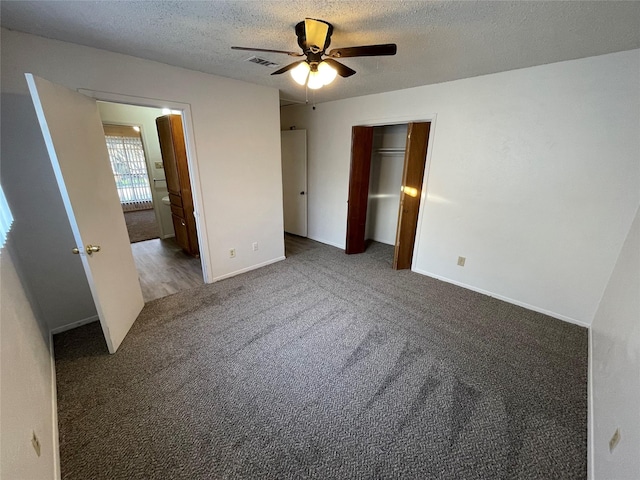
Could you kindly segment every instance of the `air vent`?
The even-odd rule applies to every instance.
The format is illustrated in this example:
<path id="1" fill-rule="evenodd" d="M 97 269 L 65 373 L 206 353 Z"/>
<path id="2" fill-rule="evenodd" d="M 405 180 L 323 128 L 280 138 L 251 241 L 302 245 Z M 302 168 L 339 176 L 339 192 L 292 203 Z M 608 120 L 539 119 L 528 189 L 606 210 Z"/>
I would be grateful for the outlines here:
<path id="1" fill-rule="evenodd" d="M 265 59 L 254 56 L 250 57 L 246 61 L 258 64 L 266 67 L 273 68 L 277 68 L 281 65 L 274 62 L 269 61 Z"/>

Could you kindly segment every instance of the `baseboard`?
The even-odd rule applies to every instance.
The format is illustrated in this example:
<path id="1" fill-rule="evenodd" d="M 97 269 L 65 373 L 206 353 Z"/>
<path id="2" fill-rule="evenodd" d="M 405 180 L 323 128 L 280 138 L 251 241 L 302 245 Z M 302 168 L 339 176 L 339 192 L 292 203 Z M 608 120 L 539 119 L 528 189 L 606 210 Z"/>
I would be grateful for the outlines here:
<path id="1" fill-rule="evenodd" d="M 592 329 L 588 328 L 588 373 L 587 382 L 588 406 L 587 429 L 587 480 L 595 480 L 595 444 L 594 429 L 595 425 L 594 420 L 593 367 L 593 342 Z"/>
<path id="2" fill-rule="evenodd" d="M 315 238 L 310 236 L 306 238 L 308 238 L 317 242 L 332 246 L 342 250 L 346 249 L 344 244 L 339 244 L 323 239 L 319 238 Z"/>
<path id="3" fill-rule="evenodd" d="M 590 324 L 558 313 L 547 310 L 498 294 L 466 284 L 426 271 L 419 269 L 411 269 L 415 272 L 427 276 L 474 291 L 509 303 L 515 305 L 550 316 L 557 319 L 583 327 L 589 328 Z"/>
<path id="4" fill-rule="evenodd" d="M 52 447 L 54 475 L 55 479 L 60 480 L 61 478 L 60 458 L 59 439 L 58 421 L 57 400 L 56 370 L 55 367 L 55 356 L 53 340 L 53 333 L 49 332 L 49 350 L 51 362 L 51 384 L 52 406 Z"/>
<path id="5" fill-rule="evenodd" d="M 212 283 L 236 276 L 240 274 L 260 268 L 286 259 L 285 255 L 261 263 L 225 274 L 214 278 L 211 283 Z"/>
<path id="6" fill-rule="evenodd" d="M 99 321 L 99 317 L 96 315 L 74 322 L 58 327 L 51 330 L 51 334 L 53 335 L 75 328 L 79 327 L 83 325 L 97 321 Z"/>
<path id="7" fill-rule="evenodd" d="M 162 239 L 173 238 L 175 237 L 175 234 L 166 234 L 161 237 Z"/>

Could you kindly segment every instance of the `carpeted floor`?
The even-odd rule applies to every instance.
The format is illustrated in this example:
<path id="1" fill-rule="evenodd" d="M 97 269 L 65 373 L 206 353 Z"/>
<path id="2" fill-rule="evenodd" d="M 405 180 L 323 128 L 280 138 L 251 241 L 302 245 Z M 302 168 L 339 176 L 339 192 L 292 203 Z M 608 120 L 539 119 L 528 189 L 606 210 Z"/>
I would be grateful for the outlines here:
<path id="1" fill-rule="evenodd" d="M 142 210 L 124 212 L 124 215 L 130 240 L 130 243 L 134 243 L 148 240 L 156 238 L 159 238 L 160 233 L 154 211 L 153 209 L 148 209 Z"/>
<path id="2" fill-rule="evenodd" d="M 338 249 L 297 237 L 287 237 L 287 260 L 218 283 L 189 290 L 148 303 L 117 353 L 109 357 L 97 323 L 55 335 L 62 478 L 67 479 L 217 479 L 221 478 L 316 479 L 384 478 L 446 479 L 586 479 L 586 423 L 587 333 L 585 329 L 408 271 L 392 271 L 392 247 L 373 243 L 363 255 L 347 256 Z"/>

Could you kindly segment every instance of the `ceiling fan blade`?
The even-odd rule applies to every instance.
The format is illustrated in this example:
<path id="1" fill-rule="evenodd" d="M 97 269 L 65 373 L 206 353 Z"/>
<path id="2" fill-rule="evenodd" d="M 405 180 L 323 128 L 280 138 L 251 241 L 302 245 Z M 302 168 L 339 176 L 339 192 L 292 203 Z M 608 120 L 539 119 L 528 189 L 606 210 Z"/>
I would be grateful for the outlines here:
<path id="1" fill-rule="evenodd" d="M 374 45 L 351 47 L 333 49 L 326 55 L 333 58 L 359 57 L 368 56 L 386 56 L 395 55 L 397 51 L 397 44 L 381 44 L 379 45 Z"/>
<path id="2" fill-rule="evenodd" d="M 306 43 L 308 47 L 315 46 L 320 51 L 324 50 L 326 40 L 329 29 L 329 25 L 325 22 L 309 18 L 305 18 L 305 29 Z"/>
<path id="3" fill-rule="evenodd" d="M 255 48 L 249 47 L 244 47 L 232 46 L 231 49 L 247 51 L 257 51 L 262 52 L 279 53 L 286 54 L 292 56 L 304 56 L 304 54 L 295 52 L 286 51 L 270 49 Z"/>
<path id="4" fill-rule="evenodd" d="M 344 78 L 351 76 L 356 73 L 356 71 L 337 61 L 330 58 L 326 58 L 322 60 L 328 64 L 336 70 L 337 74 Z"/>
<path id="5" fill-rule="evenodd" d="M 307 60 L 299 60 L 301 61 L 294 62 L 270 74 L 273 75 L 278 75 L 286 72 L 293 69 L 294 68 L 298 65 L 306 61 Z"/>

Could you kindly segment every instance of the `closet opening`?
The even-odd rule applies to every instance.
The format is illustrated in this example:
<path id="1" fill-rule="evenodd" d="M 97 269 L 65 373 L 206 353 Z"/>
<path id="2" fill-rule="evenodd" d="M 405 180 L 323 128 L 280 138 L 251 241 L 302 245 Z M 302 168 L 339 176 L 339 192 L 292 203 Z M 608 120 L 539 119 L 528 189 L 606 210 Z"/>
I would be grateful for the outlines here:
<path id="1" fill-rule="evenodd" d="M 410 269 L 412 262 L 426 161 L 430 122 L 411 122 L 413 123 L 378 126 L 354 126 L 352 130 L 352 152 L 348 202 L 346 254 L 364 253 L 368 241 L 374 241 L 394 246 L 393 269 Z"/>

